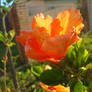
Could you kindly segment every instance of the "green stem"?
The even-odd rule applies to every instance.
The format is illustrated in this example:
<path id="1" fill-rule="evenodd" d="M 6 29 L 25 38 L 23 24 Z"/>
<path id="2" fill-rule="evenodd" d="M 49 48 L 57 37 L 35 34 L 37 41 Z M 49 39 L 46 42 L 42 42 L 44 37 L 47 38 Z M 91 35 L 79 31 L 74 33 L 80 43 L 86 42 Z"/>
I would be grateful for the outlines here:
<path id="1" fill-rule="evenodd" d="M 7 14 L 6 12 L 5 14 L 3 13 L 3 28 L 4 28 L 4 35 L 6 35 L 7 31 L 6 31 L 5 19 Z M 2 11 L 3 12 L 3 11 Z"/>
<path id="2" fill-rule="evenodd" d="M 5 57 L 4 55 L 5 59 L 4 60 L 4 84 L 5 92 L 7 92 L 7 86 L 6 82 L 7 78 L 6 67 L 6 62 L 8 61 L 6 61 L 8 50 L 6 47 Z"/>
<path id="3" fill-rule="evenodd" d="M 10 67 L 10 71 L 13 82 L 14 86 L 16 90 L 18 89 L 18 84 L 16 76 L 15 65 L 14 67 L 13 61 L 11 57 L 12 57 L 12 55 L 10 47 L 7 47 L 6 45 L 6 50 L 5 57 L 9 56 L 8 57 L 8 62 Z M 6 28 L 5 20 L 7 13 L 3 12 L 2 11 L 3 17 L 3 21 L 4 35 L 8 34 L 7 33 Z M 6 61 L 4 64 L 4 68 L 5 78 L 4 83 L 5 81 L 5 89 L 6 87 Z M 6 91 L 5 90 L 5 92 L 6 92 Z M 17 91 L 17 92 L 18 92 L 19 91 Z"/>
<path id="4" fill-rule="evenodd" d="M 6 61 L 4 59 L 4 84 L 5 92 L 7 92 L 7 88 L 6 79 L 7 81 L 6 76 Z M 4 36 L 6 33 L 6 29 L 5 22 L 6 14 L 3 13 L 3 24 L 4 32 Z M 5 56 L 4 56 L 6 59 L 7 55 L 8 49 L 6 48 Z"/>
<path id="5" fill-rule="evenodd" d="M 4 84 L 5 92 L 7 92 L 7 88 L 6 81 L 6 61 L 4 61 Z"/>
<path id="6" fill-rule="evenodd" d="M 18 89 L 18 85 L 16 75 L 15 66 L 14 66 L 12 58 L 11 59 L 12 54 L 10 48 L 8 48 L 8 55 L 7 53 L 8 57 L 8 61 L 10 68 L 11 73 L 11 77 L 12 77 L 15 88 L 16 89 Z"/>

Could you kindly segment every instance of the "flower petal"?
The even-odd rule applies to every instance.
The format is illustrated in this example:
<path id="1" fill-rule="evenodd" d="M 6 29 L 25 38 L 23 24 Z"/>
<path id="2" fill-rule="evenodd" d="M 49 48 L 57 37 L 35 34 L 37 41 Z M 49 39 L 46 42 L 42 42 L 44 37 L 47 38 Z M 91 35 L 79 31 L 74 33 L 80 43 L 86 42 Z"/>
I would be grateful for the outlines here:
<path id="1" fill-rule="evenodd" d="M 56 60 L 60 60 L 65 57 L 67 51 L 69 46 L 73 43 L 79 40 L 77 35 L 76 35 L 75 31 L 73 32 L 71 32 L 65 35 L 56 36 L 49 39 L 45 41 L 44 42 L 41 49 L 51 58 L 54 58 Z"/>
<path id="2" fill-rule="evenodd" d="M 40 82 L 40 86 L 46 90 L 47 92 L 49 90 L 47 85 L 43 84 L 45 83 Z"/>
<path id="3" fill-rule="evenodd" d="M 56 92 L 70 92 L 70 88 L 69 87 L 65 87 L 61 85 L 58 85 L 53 87 L 56 89 Z"/>
<path id="4" fill-rule="evenodd" d="M 43 88 L 48 92 L 70 92 L 70 87 L 65 87 L 62 85 L 50 86 L 45 85 L 44 83 L 40 83 L 41 87 Z"/>
<path id="5" fill-rule="evenodd" d="M 43 41 L 51 37 L 48 35 L 50 34 L 46 33 L 47 32 L 43 30 L 47 30 L 43 27 L 39 28 L 41 27 L 38 28 L 35 30 L 31 32 L 34 34 L 37 38 L 38 36 L 39 44 L 40 42 L 43 43 Z"/>
<path id="6" fill-rule="evenodd" d="M 83 26 L 81 26 L 81 25 L 84 25 L 82 23 L 83 22 L 83 19 L 82 17 L 79 10 L 69 9 L 69 10 L 65 10 L 64 12 L 61 12 L 61 13 L 57 15 L 57 17 L 55 17 L 61 21 L 61 25 L 63 27 L 63 34 L 67 33 L 67 32 L 71 31 L 73 27 L 75 27 L 75 30 L 78 27 L 78 29 L 82 29 L 83 28 Z M 76 30 L 79 33 L 78 31 L 80 31 L 80 30 Z M 80 25 L 80 26 L 79 25 Z"/>
<path id="7" fill-rule="evenodd" d="M 41 51 L 40 47 L 41 49 L 41 45 L 39 41 L 41 41 L 37 39 L 40 39 L 35 35 L 34 35 L 28 39 L 25 46 L 25 50 L 26 56 L 28 56 L 30 58 L 39 60 L 41 62 L 47 58 L 46 54 L 42 51 Z"/>
<path id="8" fill-rule="evenodd" d="M 50 25 L 53 19 L 49 16 L 44 17 L 44 15 L 42 14 L 38 14 L 40 15 L 35 16 L 32 22 L 32 29 L 34 30 L 39 27 L 43 27 L 47 30 L 44 31 L 47 31 L 48 34 L 52 33 L 50 32 L 51 26 Z"/>
<path id="9" fill-rule="evenodd" d="M 25 45 L 26 42 L 29 37 L 31 37 L 32 33 L 31 31 L 21 31 L 19 36 L 15 37 L 17 38 L 15 39 L 23 45 Z"/>
<path id="10" fill-rule="evenodd" d="M 41 62 L 45 61 L 46 60 L 46 56 L 45 58 L 44 53 L 39 52 L 36 50 L 30 47 L 28 49 L 28 46 L 25 47 L 25 52 L 26 56 L 32 59 L 35 59 Z"/>
<path id="11" fill-rule="evenodd" d="M 63 29 L 64 28 L 60 26 L 60 20 L 58 19 L 54 19 L 52 23 L 51 24 L 51 34 L 52 38 L 54 36 L 60 35 L 60 33 Z"/>

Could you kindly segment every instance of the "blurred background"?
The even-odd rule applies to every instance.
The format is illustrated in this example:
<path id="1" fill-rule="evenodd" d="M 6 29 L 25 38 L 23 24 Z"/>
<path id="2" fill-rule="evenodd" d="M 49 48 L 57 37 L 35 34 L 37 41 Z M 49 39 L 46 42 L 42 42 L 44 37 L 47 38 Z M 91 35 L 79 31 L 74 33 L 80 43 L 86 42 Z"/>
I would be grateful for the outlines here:
<path id="1" fill-rule="evenodd" d="M 16 7 L 13 7 L 13 8 L 11 12 L 12 15 L 13 13 L 14 8 L 16 11 L 16 12 L 14 11 L 17 16 L 17 17 L 19 21 L 20 29 L 23 30 L 29 30 L 31 29 L 31 25 L 33 16 L 39 13 L 43 13 L 45 15 L 52 15 L 50 16 L 55 17 L 56 15 L 64 10 L 71 8 L 75 8 L 80 9 L 81 12 L 83 17 L 84 17 L 85 31 L 86 32 L 90 31 L 91 29 L 92 31 L 92 24 L 91 26 L 92 22 L 91 16 L 92 14 L 92 0 L 19 0 L 19 1 L 16 5 Z M 11 15 L 8 16 L 10 16 L 10 20 L 11 20 L 10 23 L 12 24 L 14 23 L 11 23 L 12 19 L 11 19 Z"/>

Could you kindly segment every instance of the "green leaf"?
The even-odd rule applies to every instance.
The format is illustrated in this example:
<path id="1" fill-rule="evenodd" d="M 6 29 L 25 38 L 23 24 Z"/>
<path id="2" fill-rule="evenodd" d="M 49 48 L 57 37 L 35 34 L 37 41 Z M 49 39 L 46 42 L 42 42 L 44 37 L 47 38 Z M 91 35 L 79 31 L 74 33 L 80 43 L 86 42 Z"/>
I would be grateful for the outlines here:
<path id="1" fill-rule="evenodd" d="M 10 11 L 10 7 L 1 6 L 1 7 L 4 11 L 9 12 Z"/>
<path id="2" fill-rule="evenodd" d="M 92 64 L 90 63 L 86 65 L 86 69 L 92 69 Z"/>
<path id="3" fill-rule="evenodd" d="M 83 86 L 83 92 L 88 92 L 88 88 L 85 86 Z"/>
<path id="4" fill-rule="evenodd" d="M 17 44 L 13 42 L 10 42 L 6 44 L 8 47 L 11 47 Z"/>
<path id="5" fill-rule="evenodd" d="M 76 43 L 78 47 L 79 48 L 80 48 L 83 42 L 82 38 Z"/>
<path id="6" fill-rule="evenodd" d="M 72 52 L 74 47 L 72 46 L 70 46 L 68 52 L 67 53 L 67 57 L 70 58 L 71 58 L 71 52 Z"/>
<path id="7" fill-rule="evenodd" d="M 40 75 L 43 71 L 43 70 L 42 66 L 38 65 L 40 66 L 33 66 L 32 65 L 31 70 L 33 73 L 34 74 L 39 77 Z"/>
<path id="8" fill-rule="evenodd" d="M 66 56 L 66 60 L 68 61 L 70 66 L 72 67 L 79 68 L 87 64 L 88 54 L 87 48 L 86 50 L 82 40 L 81 38 L 79 41 L 74 44 L 74 45 L 70 47 Z"/>
<path id="9" fill-rule="evenodd" d="M 88 52 L 85 48 L 84 53 L 83 57 L 85 63 L 86 62 L 88 58 Z"/>
<path id="10" fill-rule="evenodd" d="M 82 81 L 78 80 L 74 87 L 74 92 L 83 92 L 83 85 Z"/>
<path id="11" fill-rule="evenodd" d="M 68 84 L 70 87 L 71 92 L 74 92 L 74 85 L 76 84 L 77 80 L 76 78 L 72 78 L 74 79 L 69 80 Z"/>
<path id="12" fill-rule="evenodd" d="M 15 31 L 14 30 L 10 30 L 9 33 L 11 40 L 13 39 L 15 35 Z"/>
<path id="13" fill-rule="evenodd" d="M 63 72 L 57 69 L 50 69 L 52 70 L 47 70 L 43 72 L 40 76 L 40 81 L 44 83 L 44 84 L 51 85 L 56 85 L 60 84 L 63 78 Z"/>
<path id="14" fill-rule="evenodd" d="M 77 81 L 76 77 L 75 79 L 74 77 L 73 79 L 69 80 L 68 85 L 71 87 L 73 87 Z"/>
<path id="15" fill-rule="evenodd" d="M 91 63 L 92 65 L 92 55 L 90 55 L 87 60 L 87 64 Z"/>
<path id="16" fill-rule="evenodd" d="M 92 88 L 92 82 L 89 82 L 88 88 Z"/>
<path id="17" fill-rule="evenodd" d="M 3 34 L 0 32 L 0 42 L 1 40 L 4 44 L 5 41 L 5 38 Z"/>

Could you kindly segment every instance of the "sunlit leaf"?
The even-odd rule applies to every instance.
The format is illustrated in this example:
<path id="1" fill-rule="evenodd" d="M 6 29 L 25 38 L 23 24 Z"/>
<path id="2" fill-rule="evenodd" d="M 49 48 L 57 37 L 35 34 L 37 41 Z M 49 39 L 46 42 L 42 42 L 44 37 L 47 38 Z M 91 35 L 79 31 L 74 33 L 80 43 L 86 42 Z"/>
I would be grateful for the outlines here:
<path id="1" fill-rule="evenodd" d="M 42 66 L 38 65 L 40 66 L 32 66 L 31 71 L 32 69 L 32 71 L 36 76 L 40 76 L 40 75 L 43 71 L 43 70 Z"/>
<path id="2" fill-rule="evenodd" d="M 91 63 L 86 65 L 86 69 L 92 69 L 92 64 Z"/>
<path id="3" fill-rule="evenodd" d="M 11 38 L 11 41 L 13 39 L 15 35 L 15 31 L 14 30 L 10 30 L 9 33 L 9 34 Z"/>
<path id="4" fill-rule="evenodd" d="M 10 11 L 10 7 L 1 6 L 1 7 L 4 11 L 9 12 Z"/>
<path id="5" fill-rule="evenodd" d="M 88 88 L 85 86 L 83 86 L 83 92 L 88 92 Z"/>
<path id="6" fill-rule="evenodd" d="M 5 38 L 3 34 L 0 32 L 0 42 L 1 40 L 4 44 L 5 41 Z"/>
<path id="7" fill-rule="evenodd" d="M 69 62 L 70 66 L 76 67 L 77 68 L 81 67 L 87 63 L 88 56 L 88 52 L 86 48 L 85 50 L 85 47 L 81 38 L 79 41 L 74 44 L 74 45 L 70 47 L 68 51 L 66 56 L 66 60 Z"/>
<path id="8" fill-rule="evenodd" d="M 85 62 L 87 61 L 88 57 L 88 52 L 85 48 L 83 58 Z"/>
<path id="9" fill-rule="evenodd" d="M 11 47 L 17 44 L 13 42 L 11 42 L 6 44 L 8 47 Z"/>
<path id="10" fill-rule="evenodd" d="M 78 80 L 75 85 L 74 88 L 74 92 L 83 92 L 83 85 L 82 81 Z"/>
<path id="11" fill-rule="evenodd" d="M 74 47 L 72 46 L 70 46 L 68 51 L 67 54 L 68 58 L 71 58 L 71 53 Z"/>

